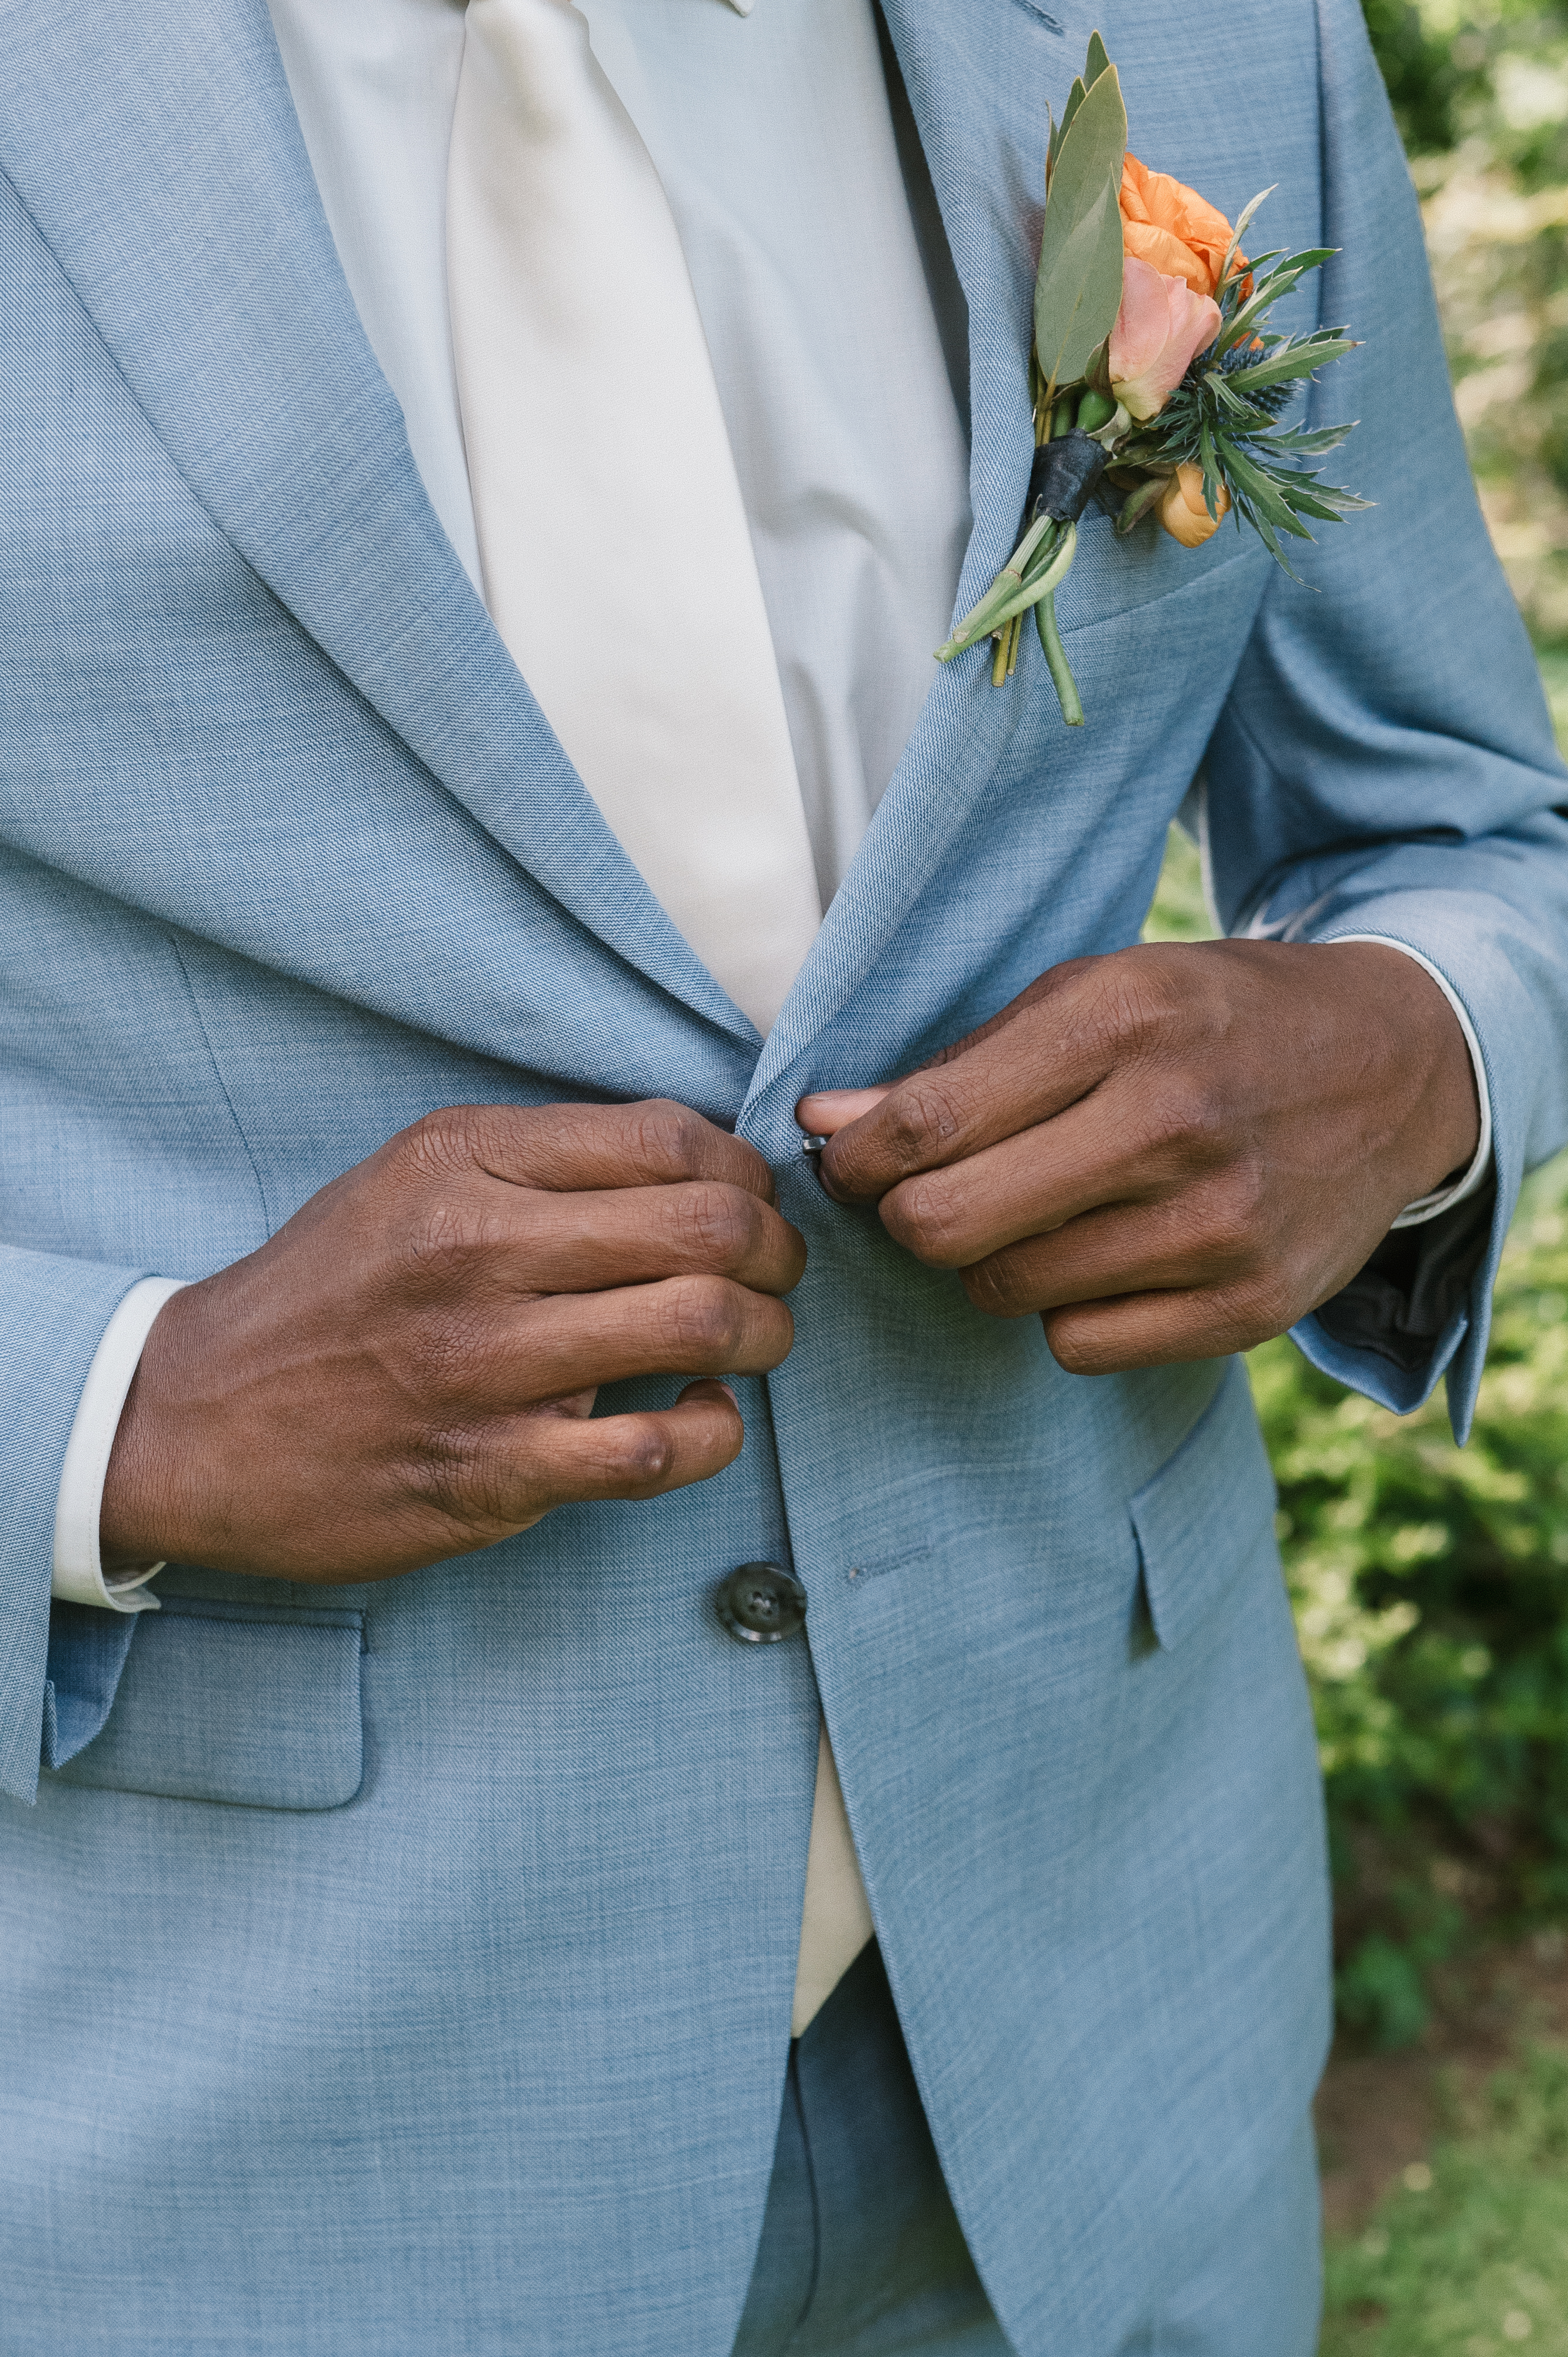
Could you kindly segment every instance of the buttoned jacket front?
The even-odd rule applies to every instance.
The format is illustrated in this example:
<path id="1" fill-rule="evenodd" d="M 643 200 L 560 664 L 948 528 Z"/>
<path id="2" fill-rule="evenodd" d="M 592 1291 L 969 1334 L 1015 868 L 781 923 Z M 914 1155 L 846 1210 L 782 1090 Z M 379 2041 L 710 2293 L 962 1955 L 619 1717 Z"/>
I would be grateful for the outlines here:
<path id="1" fill-rule="evenodd" d="M 434 518 L 335 258 L 261 0 L 0 4 L 0 2276 L 7 2352 L 725 2357 L 746 2290 L 779 2115 L 822 1696 L 890 1976 L 953 2197 L 998 2313 L 1023 2357 L 1108 2357 L 1206 2246 L 1301 2117 L 1327 2029 L 1326 1887 L 1312 1728 L 1272 1534 L 1273 1491 L 1240 1368 L 1211 1362 L 1087 1382 L 1057 1368 L 1036 1320 L 994 1324 L 811 1180 L 792 1116 L 803 1091 L 886 1079 L 989 1016 L 1048 965 L 1135 941 L 1178 805 L 1201 823 L 1218 908 L 1234 929 L 1390 934 L 1433 959 L 1466 1005 L 1487 1059 L 1498 1175 L 1489 1244 L 1423 1340 L 1302 1329 L 1319 1361 L 1400 1406 L 1447 1372 L 1461 1421 L 1477 1380 L 1491 1269 L 1522 1170 L 1564 1135 L 1566 800 L 1526 643 L 1484 540 L 1446 392 L 1413 200 L 1351 0 L 1111 2 L 1102 20 L 1143 153 L 1234 211 L 1271 181 L 1271 242 L 1339 249 L 1294 304 L 1366 339 L 1314 398 L 1359 420 L 1343 470 L 1378 505 L 1303 554 L 1301 587 L 1229 530 L 1197 554 L 1090 519 L 1060 610 L 1090 725 L 1068 732 L 1036 650 L 999 693 L 980 651 L 940 672 L 892 787 L 765 1047 L 670 926 L 575 779 Z M 171 1566 L 138 1621 L 48 1602 L 50 1532 L 64 1440 L 102 1327 L 140 1275 L 201 1275 L 255 1247 L 318 1187 L 435 1105 L 678 1098 L 757 1143 L 811 1251 L 789 1361 L 745 1392 L 746 1448 L 718 1480 L 648 1505 L 560 1512 L 513 1543 L 382 1587 L 304 1589 Z M 885 0 L 969 312 L 974 529 L 959 601 L 972 603 L 1011 546 L 1031 461 L 1026 360 L 1046 107 L 1059 109 L 1089 32 L 1025 0 Z M 712 1609 L 725 1573 L 753 1557 L 789 1562 L 808 1592 L 810 1644 L 736 1645 Z"/>

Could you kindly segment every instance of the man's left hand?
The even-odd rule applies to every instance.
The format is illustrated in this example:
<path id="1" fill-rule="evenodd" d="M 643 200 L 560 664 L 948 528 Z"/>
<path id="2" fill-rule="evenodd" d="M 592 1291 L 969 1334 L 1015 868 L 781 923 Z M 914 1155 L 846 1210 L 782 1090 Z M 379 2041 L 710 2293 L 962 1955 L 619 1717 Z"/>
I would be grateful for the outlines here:
<path id="1" fill-rule="evenodd" d="M 1477 1147 L 1479 1114 L 1469 1054 L 1454 1010 L 1424 969 L 1400 951 L 1379 944 L 1225 942 L 1136 947 L 1055 967 L 985 1026 L 891 1088 L 811 1094 L 797 1109 L 803 1129 L 830 1136 L 819 1167 L 827 1190 L 843 1202 L 875 1202 L 889 1233 L 926 1265 L 958 1271 L 974 1306 L 997 1317 L 1041 1313 L 1051 1351 L 1069 1372 L 1090 1374 L 1234 1352 L 1283 1330 L 1337 1292 L 1360 1269 L 1402 1210 L 1466 1165 Z"/>

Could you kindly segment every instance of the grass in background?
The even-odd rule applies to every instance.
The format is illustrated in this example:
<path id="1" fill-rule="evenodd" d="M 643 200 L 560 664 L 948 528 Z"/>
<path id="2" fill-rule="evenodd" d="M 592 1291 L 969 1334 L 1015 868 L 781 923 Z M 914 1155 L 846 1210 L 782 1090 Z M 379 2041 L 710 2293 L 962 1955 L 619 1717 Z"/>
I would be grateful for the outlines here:
<path id="1" fill-rule="evenodd" d="M 1529 2050 L 1516 2066 L 1472 2088 L 1449 2087 L 1447 2131 L 1426 2159 L 1408 2165 L 1402 2182 L 1360 2233 L 1328 2246 L 1322 2357 L 1498 2357 L 1527 2347 L 1532 2357 L 1568 2357 L 1568 2049 L 1556 2045 Z"/>

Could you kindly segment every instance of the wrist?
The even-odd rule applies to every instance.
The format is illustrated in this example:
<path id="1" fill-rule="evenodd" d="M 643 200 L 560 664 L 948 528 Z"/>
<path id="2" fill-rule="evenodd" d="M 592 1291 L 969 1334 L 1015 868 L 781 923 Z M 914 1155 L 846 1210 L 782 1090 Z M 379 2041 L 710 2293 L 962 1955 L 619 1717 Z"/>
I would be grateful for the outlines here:
<path id="1" fill-rule="evenodd" d="M 180 1453 L 175 1442 L 170 1373 L 180 1356 L 195 1287 L 185 1287 L 163 1305 L 150 1328 L 123 1405 L 105 1471 L 99 1511 L 99 1554 L 105 1577 L 186 1554 L 174 1473 Z"/>
<path id="2" fill-rule="evenodd" d="M 1402 944 L 1380 939 L 1342 937 L 1319 945 L 1344 960 L 1361 961 L 1352 984 L 1359 1002 L 1379 1017 L 1386 1037 L 1383 1059 L 1393 1080 L 1391 1101 L 1397 1134 L 1391 1142 L 1401 1166 L 1400 1184 L 1408 1203 L 1420 1202 L 1460 1183 L 1473 1168 L 1488 1128 L 1474 1036 L 1450 991 L 1422 957 Z"/>

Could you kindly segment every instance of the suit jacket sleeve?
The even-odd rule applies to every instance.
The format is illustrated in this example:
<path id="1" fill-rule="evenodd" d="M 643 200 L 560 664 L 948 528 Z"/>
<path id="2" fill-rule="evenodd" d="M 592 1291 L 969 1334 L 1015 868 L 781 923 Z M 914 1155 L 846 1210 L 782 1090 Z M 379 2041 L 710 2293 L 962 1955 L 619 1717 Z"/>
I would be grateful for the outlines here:
<path id="1" fill-rule="evenodd" d="M 26 1802 L 34 1798 L 40 1761 L 60 1765 L 102 1728 L 134 1630 L 135 1617 L 50 1601 L 56 1507 L 66 1448 L 90 1367 L 116 1306 L 146 1272 L 0 1245 L 0 1432 L 5 1433 L 4 1478 L 0 1480 L 0 1791 Z"/>
<path id="2" fill-rule="evenodd" d="M 1313 423 L 1357 417 L 1357 430 L 1325 471 L 1378 503 L 1292 550 L 1301 586 L 1280 574 L 1271 587 L 1208 750 L 1202 813 L 1215 903 L 1228 931 L 1303 941 L 1372 932 L 1408 944 L 1433 961 L 1469 1012 L 1485 1061 L 1494 1118 L 1494 1184 L 1438 1220 L 1392 1234 L 1354 1284 L 1294 1330 L 1313 1363 L 1396 1410 L 1416 1407 L 1445 1372 L 1456 1433 L 1466 1430 L 1484 1360 L 1493 1275 L 1523 1174 L 1568 1136 L 1568 788 L 1528 639 L 1486 534 L 1455 414 L 1415 198 L 1356 0 L 1320 0 L 1324 244 L 1337 250 L 1322 273 L 1322 319 L 1365 339 L 1312 391 Z"/>

